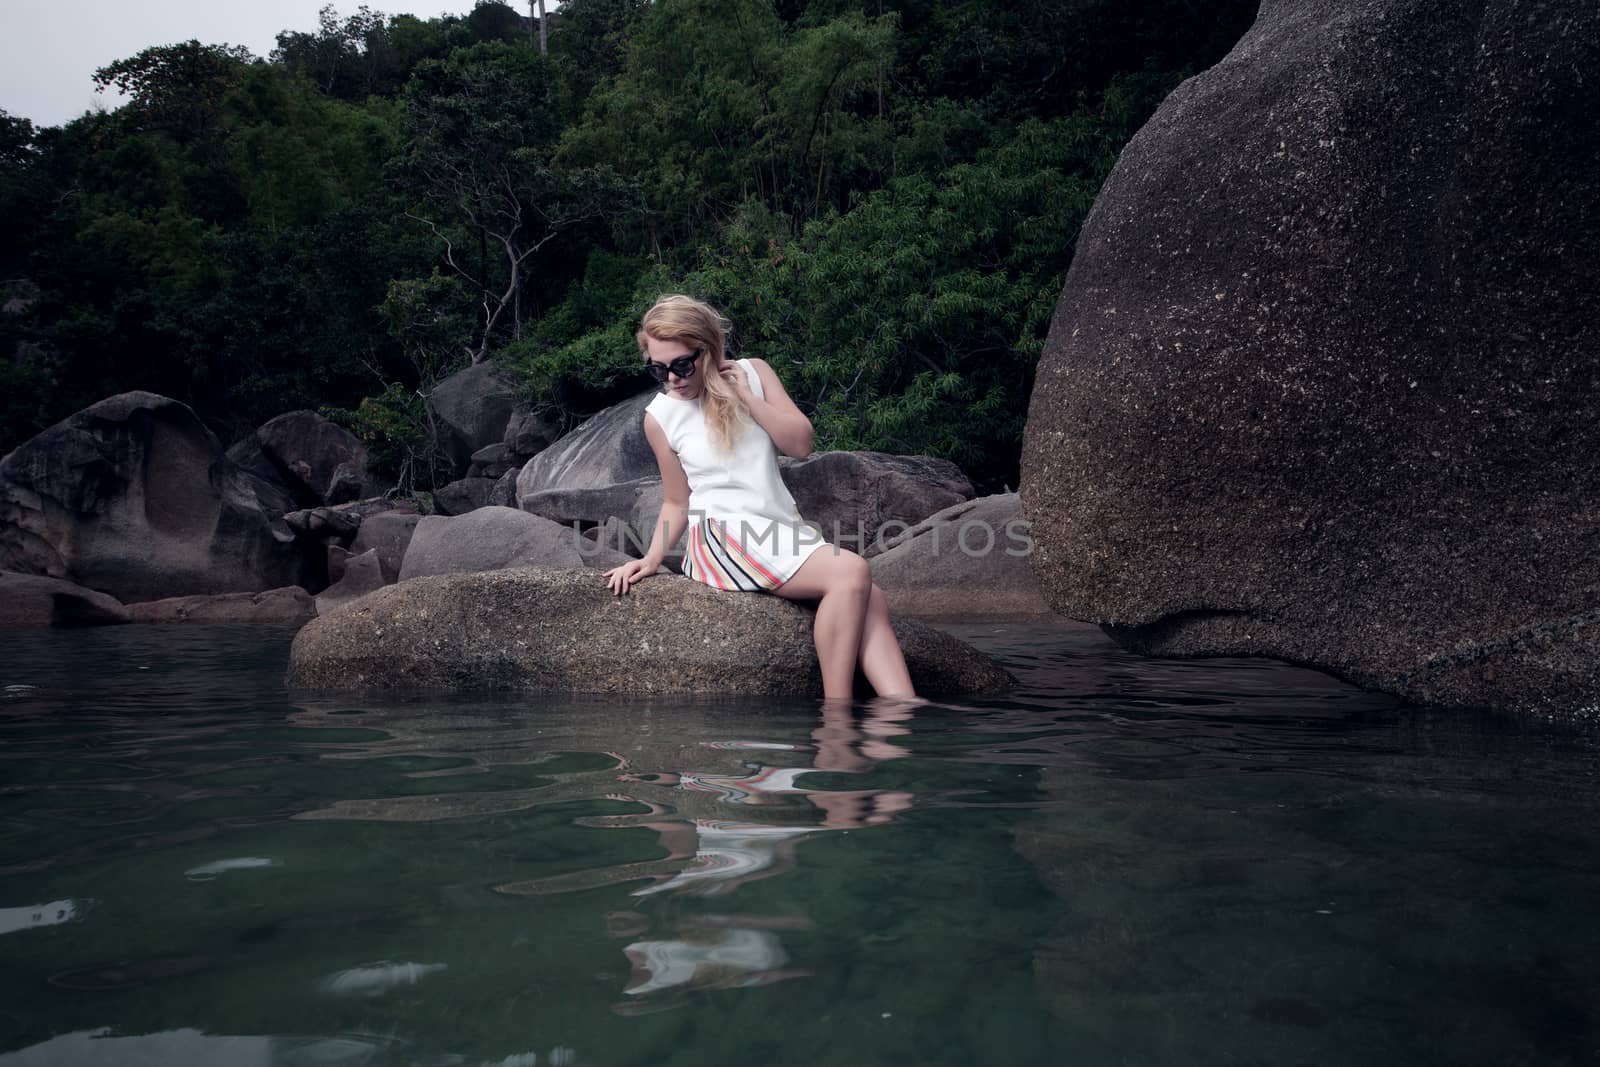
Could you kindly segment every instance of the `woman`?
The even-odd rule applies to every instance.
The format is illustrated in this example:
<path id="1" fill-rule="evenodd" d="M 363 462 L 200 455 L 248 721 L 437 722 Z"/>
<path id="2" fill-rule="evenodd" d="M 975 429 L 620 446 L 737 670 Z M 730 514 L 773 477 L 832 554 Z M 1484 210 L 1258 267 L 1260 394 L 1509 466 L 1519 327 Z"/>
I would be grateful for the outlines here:
<path id="1" fill-rule="evenodd" d="M 664 502 L 646 556 L 604 572 L 612 593 L 623 595 L 634 583 L 656 572 L 694 514 L 684 558 L 684 574 L 718 590 L 765 591 L 791 600 L 817 601 L 814 637 L 826 698 L 851 698 L 857 663 L 879 696 L 909 698 L 916 696 L 900 648 L 891 627 L 885 599 L 860 555 L 828 545 L 802 523 L 793 499 L 779 476 L 775 450 L 801 459 L 812 452 L 813 427 L 789 397 L 774 371 L 761 359 L 726 360 L 724 320 L 711 306 L 684 295 L 663 296 L 644 316 L 637 337 L 649 373 L 664 389 L 648 406 L 642 422 L 662 475 Z"/>

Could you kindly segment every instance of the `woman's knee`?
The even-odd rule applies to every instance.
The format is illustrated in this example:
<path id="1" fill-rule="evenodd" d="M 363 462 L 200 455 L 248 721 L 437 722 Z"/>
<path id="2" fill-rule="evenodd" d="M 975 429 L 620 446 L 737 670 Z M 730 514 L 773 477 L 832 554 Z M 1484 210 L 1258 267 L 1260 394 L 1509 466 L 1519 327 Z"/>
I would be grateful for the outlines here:
<path id="1" fill-rule="evenodd" d="M 846 551 L 841 553 L 835 565 L 833 585 L 841 591 L 867 598 L 875 587 L 871 577 L 870 566 L 864 558 L 851 552 Z"/>

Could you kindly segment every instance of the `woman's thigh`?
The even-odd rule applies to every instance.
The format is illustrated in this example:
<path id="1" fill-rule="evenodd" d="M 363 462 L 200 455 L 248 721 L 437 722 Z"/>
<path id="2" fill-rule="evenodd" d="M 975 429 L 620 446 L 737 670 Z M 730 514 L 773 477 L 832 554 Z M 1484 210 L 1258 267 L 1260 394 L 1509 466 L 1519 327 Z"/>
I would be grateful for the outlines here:
<path id="1" fill-rule="evenodd" d="M 853 590 L 864 594 L 870 591 L 871 585 L 870 569 L 866 561 L 854 552 L 826 544 L 816 550 L 786 582 L 772 591 L 776 595 L 793 600 L 815 600 L 834 590 Z"/>

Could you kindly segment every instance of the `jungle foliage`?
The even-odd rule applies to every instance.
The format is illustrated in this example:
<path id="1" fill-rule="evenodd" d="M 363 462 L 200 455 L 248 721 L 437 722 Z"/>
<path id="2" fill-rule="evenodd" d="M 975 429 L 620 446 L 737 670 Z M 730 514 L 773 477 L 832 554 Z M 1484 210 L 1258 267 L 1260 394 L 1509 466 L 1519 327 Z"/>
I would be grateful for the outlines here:
<path id="1" fill-rule="evenodd" d="M 287 409 L 321 407 L 366 434 L 390 464 L 421 464 L 425 394 L 440 377 L 469 362 L 493 358 L 520 375 L 532 399 L 576 419 L 642 385 L 632 331 L 640 311 L 661 291 L 688 291 L 719 304 L 735 324 L 735 349 L 767 358 L 817 425 L 819 446 L 925 453 L 955 459 L 987 489 L 1014 479 L 1031 378 L 1082 221 L 1120 149 L 1181 78 L 1220 59 L 1253 18 L 1254 0 L 1029 0 L 567 0 L 550 20 L 547 56 L 520 10 L 486 1 L 468 15 L 428 19 L 325 8 L 315 31 L 284 31 L 270 57 L 196 40 L 147 50 L 96 73 L 129 102 L 46 130 L 0 111 L 0 453 L 96 398 L 143 388 L 186 400 L 227 440 Z"/>

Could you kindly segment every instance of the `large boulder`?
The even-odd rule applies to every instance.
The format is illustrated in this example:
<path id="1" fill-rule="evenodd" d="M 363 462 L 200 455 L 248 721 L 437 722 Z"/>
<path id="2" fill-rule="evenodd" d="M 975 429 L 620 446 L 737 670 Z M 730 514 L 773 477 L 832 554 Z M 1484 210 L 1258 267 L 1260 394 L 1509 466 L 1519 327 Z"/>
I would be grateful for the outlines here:
<path id="1" fill-rule="evenodd" d="M 308 564 L 290 532 L 263 507 L 256 480 L 227 459 L 219 442 L 184 404 L 148 392 L 132 392 L 105 399 L 44 431 L 0 460 L 0 569 L 64 578 L 128 601 L 173 595 L 256 590 L 300 583 Z"/>
<path id="2" fill-rule="evenodd" d="M 965 501 L 936 513 L 891 541 L 869 561 L 874 581 L 883 589 L 892 613 L 927 619 L 1027 619 L 1051 614 L 1029 560 L 1033 545 L 1017 493 L 1007 493 Z"/>
<path id="3" fill-rule="evenodd" d="M 1593 72 L 1600 69 L 1600 8 L 1588 0 L 1486 0 L 1467 12 L 1430 0 L 1265 0 L 1255 26 L 1220 65 L 1180 86 L 1126 148 L 1086 222 L 1041 361 L 1026 431 L 1022 492 L 1037 544 L 1035 566 L 1053 606 L 1070 616 L 1102 622 L 1132 647 L 1163 654 L 1265 654 L 1301 662 L 1420 701 L 1571 713 L 1600 704 L 1600 419 L 1600 110 L 1592 106 Z"/>
<path id="4" fill-rule="evenodd" d="M 821 681 L 812 641 L 813 612 L 774 596 L 719 593 L 682 577 L 651 577 L 623 597 L 613 596 L 594 572 L 542 569 L 434 576 L 387 587 L 308 624 L 295 638 L 290 655 L 290 684 L 315 688 L 498 688 L 611 692 L 694 692 L 784 696 L 821 695 Z M 899 621 L 895 624 L 918 691 L 929 696 L 990 693 L 1006 689 L 1011 678 L 989 658 L 947 634 L 913 622 Z"/>
<path id="5" fill-rule="evenodd" d="M 887 539 L 939 511 L 975 496 L 971 481 L 951 461 L 924 456 L 906 456 L 864 451 L 817 452 L 803 460 L 783 461 L 780 472 L 804 519 L 818 527 L 828 541 L 866 556 L 875 556 Z"/>
<path id="6" fill-rule="evenodd" d="M 130 622 L 127 609 L 113 597 L 60 579 L 0 571 L 0 630 L 103 625 Z"/>
<path id="7" fill-rule="evenodd" d="M 573 529 L 516 509 L 490 505 L 460 516 L 426 516 L 418 523 L 406 551 L 399 575 L 401 583 L 423 576 L 535 566 L 562 568 L 609 567 L 627 561 L 625 556 L 583 541 Z"/>
<path id="8" fill-rule="evenodd" d="M 514 381 L 492 363 L 485 362 L 470 366 L 446 378 L 435 386 L 427 401 L 442 431 L 441 443 L 457 475 L 465 475 L 472 463 L 473 455 L 486 447 L 503 441 L 513 416 L 525 413 L 527 406 L 520 398 Z"/>
<path id="9" fill-rule="evenodd" d="M 380 495 L 393 486 L 368 470 L 368 450 L 361 440 L 313 410 L 298 410 L 274 417 L 228 449 L 229 458 L 256 476 L 283 486 L 299 508 L 311 508 Z"/>
<path id="10" fill-rule="evenodd" d="M 643 411 L 658 392 L 650 390 L 596 414 L 535 456 L 522 467 L 517 480 L 518 507 L 531 495 L 548 490 L 597 487 L 659 475 L 656 460 L 643 431 Z"/>

